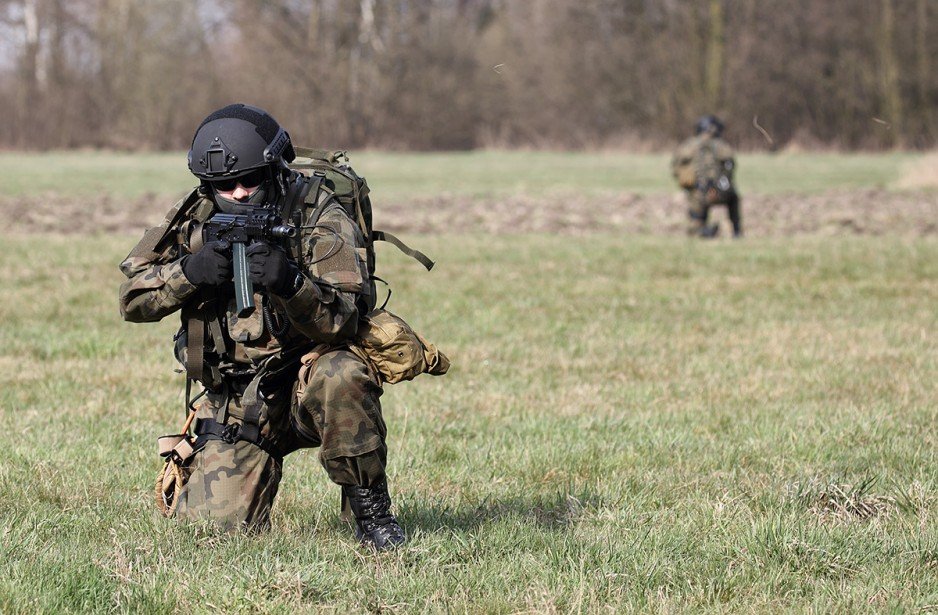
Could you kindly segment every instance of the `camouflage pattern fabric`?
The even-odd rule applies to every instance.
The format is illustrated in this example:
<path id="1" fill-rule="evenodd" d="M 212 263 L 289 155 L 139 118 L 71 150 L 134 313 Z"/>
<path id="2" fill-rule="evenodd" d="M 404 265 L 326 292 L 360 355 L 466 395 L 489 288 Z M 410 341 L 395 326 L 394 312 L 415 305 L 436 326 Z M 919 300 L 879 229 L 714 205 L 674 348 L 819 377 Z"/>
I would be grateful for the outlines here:
<path id="1" fill-rule="evenodd" d="M 735 160 L 735 154 L 733 148 L 724 140 L 714 137 L 707 132 L 684 140 L 674 151 L 671 162 L 671 173 L 677 179 L 681 167 L 688 165 L 692 167 L 698 182 L 716 179 L 721 171 L 723 163 Z"/>
<path id="2" fill-rule="evenodd" d="M 273 458 L 260 448 L 248 442 L 240 441 L 230 444 L 220 440 L 210 440 L 192 459 L 189 466 L 189 479 L 179 495 L 179 504 L 174 516 L 192 521 L 206 521 L 212 523 L 221 530 L 230 532 L 242 529 L 250 531 L 262 531 L 269 528 L 271 507 L 278 490 L 282 472 L 282 462 Z"/>
<path id="3" fill-rule="evenodd" d="M 295 255 L 306 279 L 297 293 L 289 299 L 271 298 L 273 304 L 288 316 L 291 326 L 287 336 L 298 342 L 335 342 L 351 338 L 356 333 L 359 314 L 356 302 L 363 289 L 362 280 L 369 278 L 365 261 L 365 243 L 357 224 L 350 219 L 341 205 L 334 201 L 326 207 L 314 228 L 309 218 L 317 205 L 331 199 L 331 193 L 322 189 L 318 201 L 307 204 L 304 225 L 301 234 L 302 254 Z M 131 253 L 119 266 L 127 279 L 120 287 L 119 296 L 121 316 L 129 322 L 154 322 L 180 309 L 195 293 L 196 287 L 188 281 L 182 271 L 181 261 L 189 252 L 190 237 L 183 237 L 179 243 L 171 243 L 155 258 Z M 234 354 L 245 361 L 254 362 L 281 351 L 279 342 L 265 331 L 243 341 L 230 340 L 237 343 Z M 226 308 L 221 316 L 231 325 L 237 322 L 233 299 L 233 284 L 217 288 Z M 255 330 L 264 324 L 252 323 Z M 317 259 L 317 253 L 330 258 Z M 201 202 L 195 209 L 203 210 Z"/>
<path id="4" fill-rule="evenodd" d="M 687 235 L 692 236 L 699 236 L 706 232 L 711 207 L 725 205 L 727 209 L 727 213 L 735 232 L 741 232 L 741 221 L 739 197 L 733 189 L 723 203 L 711 203 L 703 191 L 697 189 L 686 191 L 688 203 L 688 218 Z"/>
<path id="5" fill-rule="evenodd" d="M 265 402 L 261 412 L 261 434 L 286 455 L 303 448 L 320 448 L 320 461 L 330 479 L 338 485 L 370 486 L 384 478 L 387 454 L 386 427 L 381 414 L 380 397 L 383 391 L 369 368 L 354 354 L 344 349 L 324 353 L 312 366 L 307 375 L 302 398 L 295 396 L 297 385 L 291 378 L 275 389 L 264 391 Z M 269 528 L 271 510 L 282 475 L 282 462 L 252 443 L 209 440 L 189 463 L 189 480 L 179 495 L 176 518 L 209 521 L 225 531 L 244 529 L 255 531 Z M 245 413 L 237 394 L 209 393 L 197 410 L 196 431 L 200 420 L 221 418 L 228 424 L 241 424 Z"/>
<path id="6" fill-rule="evenodd" d="M 259 422 L 261 433 L 283 456 L 301 448 L 320 447 L 320 460 L 332 482 L 342 485 L 368 486 L 384 479 L 387 453 L 386 432 L 379 399 L 382 391 L 377 378 L 360 358 L 342 347 L 357 331 L 361 296 L 370 278 L 366 263 L 365 241 L 358 226 L 325 189 L 305 203 L 300 241 L 290 249 L 305 278 L 299 291 L 289 299 L 269 297 L 275 312 L 289 321 L 289 331 L 278 340 L 267 329 L 259 310 L 244 319 L 235 315 L 232 284 L 198 290 L 184 276 L 180 262 L 189 252 L 191 229 L 211 214 L 215 205 L 205 197 L 191 210 L 195 212 L 164 232 L 178 241 L 164 242 L 158 252 L 135 248 L 119 267 L 128 279 L 120 287 L 120 312 L 130 322 L 154 322 L 209 295 L 221 326 L 206 326 L 205 353 L 219 346 L 226 349 L 225 368 L 251 369 L 277 361 L 284 351 L 325 343 L 331 348 L 306 370 L 302 399 L 296 395 L 299 364 L 264 392 Z M 180 492 L 177 519 L 207 520 L 226 530 L 242 529 L 261 530 L 270 525 L 270 511 L 281 480 L 282 462 L 251 442 L 211 440 L 190 460 L 188 485 Z M 198 407 L 196 429 L 200 420 L 212 418 L 226 424 L 241 423 L 244 413 L 237 387 L 227 380 L 209 392 Z M 310 217 L 318 205 L 324 211 L 315 226 Z M 222 336 L 221 345 L 212 336 Z"/>
<path id="7" fill-rule="evenodd" d="M 379 400 L 382 390 L 376 377 L 360 358 L 348 350 L 337 350 L 323 355 L 317 360 L 309 374 L 302 396 L 294 406 L 291 421 L 305 446 L 320 446 L 320 461 L 334 483 L 347 485 L 369 486 L 383 478 L 387 451 L 385 442 L 386 432 Z M 368 458 L 360 463 L 351 460 L 364 456 Z"/>
<path id="8" fill-rule="evenodd" d="M 695 186 L 685 189 L 688 205 L 688 235 L 695 236 L 702 234 L 706 231 L 710 208 L 714 205 L 726 205 L 735 229 L 740 229 L 739 214 L 739 200 L 733 188 L 724 199 L 715 199 L 707 190 L 707 186 L 718 180 L 721 174 L 726 173 L 726 163 L 735 164 L 733 149 L 728 143 L 707 133 L 688 138 L 676 148 L 671 161 L 671 173 L 677 179 L 683 168 L 692 167 L 695 178 Z M 732 180 L 731 172 L 728 177 Z"/>
<path id="9" fill-rule="evenodd" d="M 188 281 L 183 272 L 180 260 L 176 260 L 163 264 L 155 264 L 140 256 L 129 256 L 120 264 L 120 269 L 130 279 L 122 285 L 120 292 L 121 312 L 125 319 L 137 322 L 151 322 L 158 321 L 181 307 L 185 300 L 195 292 L 197 287 Z"/>

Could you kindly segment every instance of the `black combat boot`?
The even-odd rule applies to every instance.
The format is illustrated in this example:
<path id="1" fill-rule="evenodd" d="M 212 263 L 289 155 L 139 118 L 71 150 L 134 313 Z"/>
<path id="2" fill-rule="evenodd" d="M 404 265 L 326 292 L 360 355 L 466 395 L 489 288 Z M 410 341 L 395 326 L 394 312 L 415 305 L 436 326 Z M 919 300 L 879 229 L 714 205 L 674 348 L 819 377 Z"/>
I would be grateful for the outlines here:
<path id="1" fill-rule="evenodd" d="M 343 493 L 347 499 L 356 522 L 356 537 L 364 544 L 369 545 L 378 551 L 394 548 L 403 544 L 406 540 L 405 533 L 390 511 L 391 503 L 386 480 L 382 479 L 379 483 L 367 488 L 355 486 L 342 486 Z"/>

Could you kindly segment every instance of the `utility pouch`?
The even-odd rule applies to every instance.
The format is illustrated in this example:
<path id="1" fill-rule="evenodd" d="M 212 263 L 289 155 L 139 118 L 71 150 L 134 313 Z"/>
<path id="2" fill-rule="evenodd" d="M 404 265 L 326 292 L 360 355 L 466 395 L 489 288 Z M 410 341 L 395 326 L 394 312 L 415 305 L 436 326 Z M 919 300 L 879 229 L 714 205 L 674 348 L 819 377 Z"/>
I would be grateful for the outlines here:
<path id="1" fill-rule="evenodd" d="M 418 334 L 400 317 L 384 309 L 377 309 L 369 313 L 360 323 L 355 343 L 349 348 L 371 365 L 383 383 L 392 384 L 413 379 L 419 374 L 444 375 L 451 365 L 449 359 L 431 343 Z"/>
<path id="2" fill-rule="evenodd" d="M 694 188 L 697 182 L 696 174 L 693 166 L 688 160 L 688 162 L 677 167 L 677 179 L 680 187 L 687 190 Z"/>

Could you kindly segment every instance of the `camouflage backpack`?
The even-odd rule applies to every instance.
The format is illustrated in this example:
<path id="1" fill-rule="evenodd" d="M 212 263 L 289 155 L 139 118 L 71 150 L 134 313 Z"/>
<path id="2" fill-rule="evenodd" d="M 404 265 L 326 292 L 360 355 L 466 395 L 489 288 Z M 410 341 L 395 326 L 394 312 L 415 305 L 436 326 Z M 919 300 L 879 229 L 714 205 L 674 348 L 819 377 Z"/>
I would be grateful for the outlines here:
<path id="1" fill-rule="evenodd" d="M 421 373 L 441 375 L 448 371 L 450 364 L 449 359 L 431 343 L 417 333 L 400 317 L 384 309 L 384 305 L 378 307 L 371 305 L 369 311 L 362 318 L 355 343 L 348 348 L 370 365 L 381 382 L 391 384 L 412 379 Z M 350 217 L 358 223 L 366 244 L 368 270 L 371 276 L 371 296 L 374 297 L 374 280 L 381 280 L 375 274 L 375 241 L 387 241 L 431 270 L 434 264 L 426 255 L 410 248 L 389 232 L 372 229 L 372 210 L 367 181 L 352 169 L 345 151 L 328 151 L 297 147 L 295 160 L 290 163 L 291 168 L 308 176 L 318 178 L 331 191 Z M 323 349 L 318 347 L 302 358 L 307 374 L 310 369 L 308 362 L 317 359 Z M 301 369 L 300 386 L 304 385 L 305 375 Z"/>
<path id="2" fill-rule="evenodd" d="M 731 151 L 725 142 L 711 138 L 707 138 L 701 143 L 694 159 L 694 165 L 696 177 L 696 187 L 706 195 L 709 204 L 725 203 L 733 187 L 733 175 L 734 165 Z"/>
<path id="3" fill-rule="evenodd" d="M 374 275 L 375 261 L 374 241 L 387 241 L 431 270 L 434 264 L 426 255 L 410 248 L 395 236 L 387 232 L 372 229 L 372 208 L 369 188 L 366 180 L 355 172 L 349 163 L 347 152 L 340 150 L 334 151 L 320 150 L 295 146 L 296 158 L 288 165 L 293 169 L 308 176 L 320 175 L 324 186 L 333 192 L 348 214 L 358 225 L 365 239 L 368 257 L 368 270 Z"/>

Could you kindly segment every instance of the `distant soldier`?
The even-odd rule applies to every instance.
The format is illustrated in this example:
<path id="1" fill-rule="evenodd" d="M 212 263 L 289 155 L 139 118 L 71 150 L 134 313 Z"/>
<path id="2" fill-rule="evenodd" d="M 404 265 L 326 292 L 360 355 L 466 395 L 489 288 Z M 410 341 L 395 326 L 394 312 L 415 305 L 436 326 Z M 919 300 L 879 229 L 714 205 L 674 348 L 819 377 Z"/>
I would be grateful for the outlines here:
<path id="1" fill-rule="evenodd" d="M 695 127 L 695 135 L 679 145 L 673 156 L 671 164 L 672 174 L 687 194 L 689 220 L 688 235 L 708 238 L 716 236 L 720 227 L 716 224 L 708 224 L 709 209 L 716 205 L 726 205 L 733 228 L 734 237 L 742 237 L 740 201 L 733 183 L 733 174 L 735 169 L 734 150 L 721 138 L 724 128 L 723 123 L 714 115 L 706 115 L 699 119 Z"/>
<path id="2" fill-rule="evenodd" d="M 120 266 L 127 279 L 120 288 L 120 309 L 125 321 L 153 323 L 179 310 L 183 323 L 176 337 L 176 353 L 192 382 L 202 384 L 201 401 L 193 404 L 194 434 L 183 452 L 173 449 L 188 480 L 179 487 L 172 510 L 163 512 L 184 519 L 208 519 L 228 528 L 263 529 L 269 525 L 270 512 L 281 478 L 283 457 L 299 448 L 320 447 L 320 461 L 331 481 L 339 485 L 361 541 L 380 550 L 403 544 L 406 536 L 392 513 L 385 471 L 387 459 L 386 428 L 381 409 L 382 382 L 375 369 L 351 348 L 364 317 L 376 308 L 371 251 L 360 227 L 319 174 L 305 176 L 287 166 L 297 155 L 287 132 L 264 110 L 241 104 L 224 107 L 208 116 L 195 133 L 188 157 L 190 170 L 201 183 L 172 210 L 160 226 L 150 230 Z"/>

